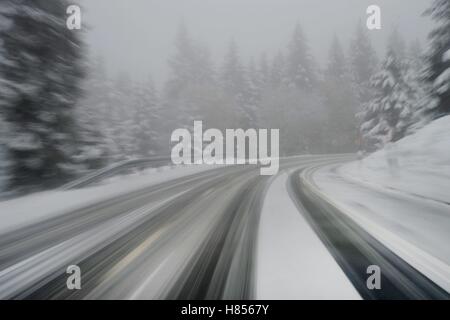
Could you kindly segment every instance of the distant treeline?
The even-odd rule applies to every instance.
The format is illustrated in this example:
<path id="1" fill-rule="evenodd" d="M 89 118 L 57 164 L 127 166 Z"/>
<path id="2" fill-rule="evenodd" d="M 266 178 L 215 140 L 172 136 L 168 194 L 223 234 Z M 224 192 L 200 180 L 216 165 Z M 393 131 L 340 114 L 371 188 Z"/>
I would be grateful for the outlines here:
<path id="1" fill-rule="evenodd" d="M 427 14 L 436 21 L 437 27 L 430 35 L 429 51 L 423 53 L 418 42 L 406 44 L 397 30 L 392 30 L 384 58 L 378 58 L 371 44 L 367 28 L 357 24 L 351 42 L 343 46 L 336 36 L 331 40 L 327 62 L 321 67 L 311 52 L 306 34 L 298 23 L 294 28 L 290 41 L 273 56 L 264 55 L 247 60 L 241 57 L 237 43 L 231 42 L 220 66 L 213 64 L 208 48 L 191 37 L 185 24 L 180 24 L 169 61 L 170 77 L 158 93 L 148 75 L 148 81 L 134 81 L 127 72 L 111 78 L 101 57 L 91 58 L 83 42 L 83 32 L 67 30 L 66 21 L 66 0 L 25 1 L 2 1 L 0 19 L 7 22 L 0 26 L 0 125 L 1 134 L 0 161 L 7 189 L 22 190 L 54 186 L 88 171 L 125 159 L 170 154 L 170 134 L 177 128 L 191 128 L 194 120 L 202 120 L 207 128 L 255 128 L 280 129 L 280 155 L 373 151 L 414 131 L 433 119 L 450 113 L 450 52 L 450 6 L 446 0 L 435 0 Z"/>

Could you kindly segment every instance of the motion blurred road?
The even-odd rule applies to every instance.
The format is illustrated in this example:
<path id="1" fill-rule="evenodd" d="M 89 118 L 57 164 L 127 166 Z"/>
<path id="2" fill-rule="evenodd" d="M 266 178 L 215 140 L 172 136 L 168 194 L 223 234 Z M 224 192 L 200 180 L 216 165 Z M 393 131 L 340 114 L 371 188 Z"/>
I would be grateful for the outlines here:
<path id="1" fill-rule="evenodd" d="M 293 157 L 281 160 L 279 174 L 273 177 L 261 176 L 258 166 L 232 166 L 212 169 L 161 183 L 87 206 L 82 209 L 50 218 L 42 222 L 0 235 L 0 298 L 7 299 L 238 299 L 281 298 L 407 299 L 449 299 L 448 292 L 383 244 L 317 191 L 311 177 L 314 171 L 323 166 L 342 163 L 353 159 L 350 155 Z M 70 265 L 78 265 L 82 273 L 82 290 L 68 290 L 66 283 L 68 276 L 65 269 Z M 370 264 L 379 266 L 382 273 L 381 290 L 369 290 L 366 284 L 367 268 Z M 268 189 L 275 187 L 274 183 L 284 188 L 274 204 L 270 202 Z M 294 223 L 287 222 L 287 226 L 279 230 L 276 225 L 288 211 Z M 335 283 L 301 282 L 315 277 L 336 279 Z M 304 295 L 277 296 L 276 292 L 289 292 L 288 285 Z M 282 248 L 278 247 L 290 242 L 297 242 Z M 319 293 L 309 297 L 308 292 Z"/>

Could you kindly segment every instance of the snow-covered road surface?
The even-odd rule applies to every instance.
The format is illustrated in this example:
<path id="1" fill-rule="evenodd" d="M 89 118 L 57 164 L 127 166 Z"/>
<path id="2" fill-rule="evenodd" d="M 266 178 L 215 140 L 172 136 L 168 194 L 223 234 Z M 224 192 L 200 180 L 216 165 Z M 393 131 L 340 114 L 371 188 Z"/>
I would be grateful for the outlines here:
<path id="1" fill-rule="evenodd" d="M 303 197 L 317 187 L 316 181 L 306 172 L 348 161 L 352 156 L 307 156 L 281 159 L 279 175 L 271 178 L 260 176 L 258 166 L 237 166 L 208 168 L 185 168 L 184 173 L 169 171 L 158 176 L 152 175 L 86 189 L 37 195 L 0 204 L 0 213 L 6 221 L 0 228 L 0 298 L 105 299 L 350 299 L 404 296 L 408 298 L 449 298 L 444 281 L 426 270 L 436 270 L 433 263 L 423 265 L 421 269 L 399 251 L 399 247 L 380 240 L 376 246 L 366 237 L 359 236 L 367 226 L 358 224 L 357 236 L 351 238 L 341 232 L 352 224 L 340 206 L 331 213 L 323 213 L 321 208 L 327 201 L 318 196 L 313 204 Z M 408 281 L 420 280 L 420 288 L 411 288 L 392 281 L 377 295 L 372 295 L 360 281 L 368 276 L 360 263 L 387 265 L 386 260 L 390 261 L 388 275 L 406 272 Z M 66 268 L 74 263 L 81 268 L 82 290 L 68 290 Z M 422 241 L 421 250 L 440 260 L 447 255 L 448 248 L 430 242 Z M 329 218 L 340 226 L 332 236 L 317 221 L 318 216 L 324 221 Z M 341 244 L 353 240 L 359 256 L 351 256 Z M 413 243 L 412 235 L 396 233 L 404 242 Z M 392 225 L 377 221 L 377 228 L 389 231 Z M 440 271 L 446 272 L 448 260 L 443 259 Z M 433 247 L 436 253 L 426 249 L 427 245 Z M 298 181 L 303 190 L 295 189 Z M 41 209 L 33 210 L 33 202 Z M 420 233 L 411 227 L 410 232 Z"/>

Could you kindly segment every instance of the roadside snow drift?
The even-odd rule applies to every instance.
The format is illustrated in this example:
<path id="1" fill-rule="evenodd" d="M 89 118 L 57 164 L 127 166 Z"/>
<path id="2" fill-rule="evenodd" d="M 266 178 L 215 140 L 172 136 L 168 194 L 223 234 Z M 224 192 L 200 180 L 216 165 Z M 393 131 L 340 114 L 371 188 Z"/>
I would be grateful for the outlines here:
<path id="1" fill-rule="evenodd" d="M 217 168 L 217 166 L 212 166 L 192 165 L 192 166 L 172 168 L 166 167 L 155 169 L 150 169 L 138 174 L 134 174 L 112 178 L 98 185 L 81 189 L 64 191 L 45 191 L 6 201 L 0 202 L 0 234 L 29 225 L 36 224 L 43 220 L 67 213 L 96 203 L 117 197 L 121 195 L 135 191 L 174 179 L 190 175 Z"/>
<path id="2" fill-rule="evenodd" d="M 373 184 L 429 199 L 447 203 L 450 203 L 450 116 L 446 116 L 431 123 L 414 134 L 406 137 L 396 143 L 394 143 L 362 160 L 353 162 L 340 168 L 339 173 L 348 178 L 356 179 L 368 183 Z"/>
<path id="3" fill-rule="evenodd" d="M 450 292 L 450 203 L 450 115 L 437 120 L 415 133 L 362 160 L 343 165 L 330 165 L 316 170 L 313 176 L 314 182 L 321 192 L 333 199 L 334 205 L 340 208 L 343 213 L 347 215 L 384 245 L 446 291 Z"/>

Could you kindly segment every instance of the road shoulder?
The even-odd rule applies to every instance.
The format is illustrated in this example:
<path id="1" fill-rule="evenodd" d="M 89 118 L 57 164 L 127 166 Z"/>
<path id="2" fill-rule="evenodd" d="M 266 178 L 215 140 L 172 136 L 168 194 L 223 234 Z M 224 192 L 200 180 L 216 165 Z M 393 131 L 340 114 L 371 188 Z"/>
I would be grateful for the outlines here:
<path id="1" fill-rule="evenodd" d="M 256 295 L 257 299 L 360 299 L 360 296 L 337 263 L 291 200 L 286 186 L 288 178 L 288 174 L 284 173 L 276 177 L 269 188 L 263 206 L 259 231 L 257 251 L 257 281 Z"/>

